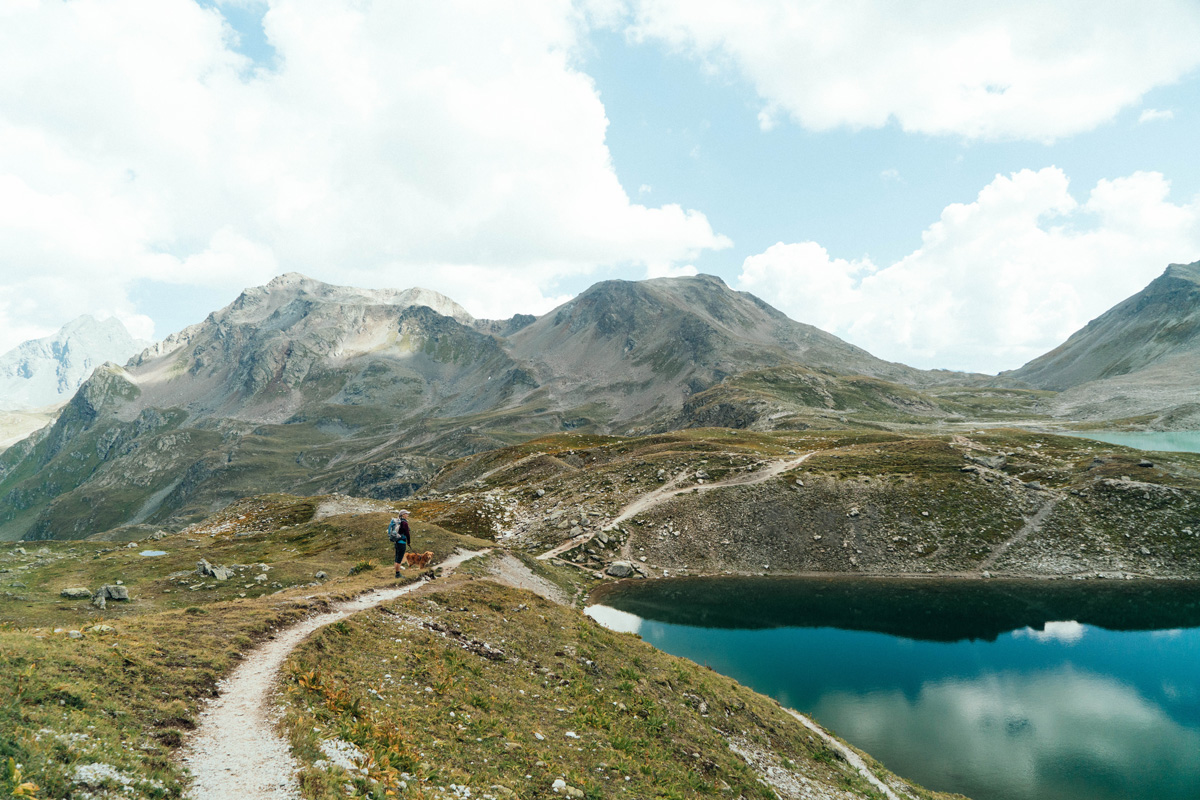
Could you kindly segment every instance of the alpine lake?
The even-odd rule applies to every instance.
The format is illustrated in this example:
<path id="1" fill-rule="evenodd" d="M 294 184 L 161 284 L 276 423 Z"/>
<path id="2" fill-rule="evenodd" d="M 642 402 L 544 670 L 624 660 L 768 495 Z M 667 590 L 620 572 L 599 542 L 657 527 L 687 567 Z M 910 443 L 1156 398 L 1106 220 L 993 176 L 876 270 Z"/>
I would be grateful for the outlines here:
<path id="1" fill-rule="evenodd" d="M 658 648 L 705 665 L 814 718 L 897 773 L 934 790 L 962 793 L 975 800 L 1189 800 L 1200 798 L 1200 581 L 988 580 L 838 577 L 810 578 L 684 578 L 622 583 L 596 595 L 588 613 L 606 627 L 636 633 Z M 1200 434 L 1104 434 L 1104 441 L 1150 450 L 1200 450 Z"/>

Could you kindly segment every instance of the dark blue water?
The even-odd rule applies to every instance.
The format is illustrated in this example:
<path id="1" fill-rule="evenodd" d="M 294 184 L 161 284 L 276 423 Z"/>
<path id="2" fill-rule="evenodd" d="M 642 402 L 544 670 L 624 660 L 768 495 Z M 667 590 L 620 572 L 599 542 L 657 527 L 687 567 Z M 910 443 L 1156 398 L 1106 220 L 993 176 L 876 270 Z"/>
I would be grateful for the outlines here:
<path id="1" fill-rule="evenodd" d="M 813 716 L 902 775 L 933 789 L 963 793 L 977 800 L 1107 800 L 1200 798 L 1200 586 L 1045 582 L 892 581 L 837 579 L 682 580 L 639 583 L 606 597 L 588 613 L 618 628 L 635 631 L 659 649 L 693 659 Z"/>

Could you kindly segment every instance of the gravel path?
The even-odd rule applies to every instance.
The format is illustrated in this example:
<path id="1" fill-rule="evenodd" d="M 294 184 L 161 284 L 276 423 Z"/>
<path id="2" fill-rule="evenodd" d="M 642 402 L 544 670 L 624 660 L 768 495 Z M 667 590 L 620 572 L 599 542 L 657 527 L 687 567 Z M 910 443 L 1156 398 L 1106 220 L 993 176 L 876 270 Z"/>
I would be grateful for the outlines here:
<path id="1" fill-rule="evenodd" d="M 1041 529 L 1042 524 L 1062 498 L 1058 496 L 1054 496 L 1043 505 L 1033 517 L 1029 518 L 1018 532 L 1000 545 L 979 565 L 976 572 L 989 571 L 1010 548 L 1026 539 L 1033 533 Z"/>
<path id="2" fill-rule="evenodd" d="M 640 496 L 624 507 L 618 515 L 600 527 L 604 530 L 609 530 L 629 519 L 667 501 L 680 494 L 696 492 L 701 493 L 723 488 L 758 484 L 776 477 L 796 467 L 817 451 L 813 451 L 793 459 L 781 459 L 751 473 L 742 474 L 720 481 L 683 487 L 679 486 L 694 474 L 690 472 L 681 473 L 665 484 Z M 548 560 L 589 541 L 595 536 L 596 531 L 589 531 L 566 541 L 537 556 L 538 560 Z"/>
<path id="3" fill-rule="evenodd" d="M 319 628 L 418 589 L 425 582 L 417 582 L 406 586 L 375 590 L 335 606 L 334 610 L 308 619 L 275 634 L 273 638 L 253 650 L 220 686 L 220 694 L 201 714 L 200 724 L 183 750 L 182 759 L 192 773 L 193 782 L 186 796 L 192 800 L 242 800 L 257 798 L 278 798 L 282 800 L 299 800 L 300 796 L 295 778 L 296 767 L 287 744 L 275 732 L 276 713 L 271 698 L 275 690 L 280 669 L 288 654 L 308 636 Z M 441 563 L 444 575 L 466 560 L 487 551 L 468 552 L 460 551 Z"/>

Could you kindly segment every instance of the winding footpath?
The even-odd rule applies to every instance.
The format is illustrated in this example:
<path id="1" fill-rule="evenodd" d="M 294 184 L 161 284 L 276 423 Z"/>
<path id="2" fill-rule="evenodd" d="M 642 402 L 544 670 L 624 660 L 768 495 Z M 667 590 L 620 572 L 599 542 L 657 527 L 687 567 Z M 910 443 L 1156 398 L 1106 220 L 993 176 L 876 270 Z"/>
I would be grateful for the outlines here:
<path id="1" fill-rule="evenodd" d="M 796 458 L 775 460 L 766 466 L 751 473 L 740 474 L 724 480 L 694 485 L 680 486 L 693 476 L 694 472 L 682 472 L 661 486 L 636 498 L 624 507 L 619 514 L 597 529 L 607 531 L 634 517 L 685 493 L 702 493 L 718 489 L 763 483 L 797 467 L 818 451 L 811 451 Z M 547 560 L 588 542 L 595 537 L 597 531 L 593 530 L 572 538 L 537 556 L 538 560 Z"/>
<path id="2" fill-rule="evenodd" d="M 275 634 L 274 638 L 254 649 L 220 686 L 220 694 L 201 714 L 200 724 L 184 748 L 182 759 L 192 773 L 193 782 L 186 796 L 192 800 L 245 800 L 249 798 L 279 798 L 283 800 L 301 800 L 295 776 L 296 768 L 288 744 L 275 733 L 276 714 L 271 699 L 276 687 L 280 670 L 288 655 L 306 638 L 320 628 L 413 591 L 424 585 L 426 580 L 400 587 L 375 590 L 335 606 L 334 610 L 305 620 Z M 491 551 L 459 551 L 440 564 L 446 575 L 466 560 Z"/>
<path id="3" fill-rule="evenodd" d="M 1002 556 L 1012 547 L 1028 538 L 1031 534 L 1040 530 L 1045 520 L 1062 498 L 1056 495 L 1050 499 L 1031 517 L 1026 520 L 1024 525 L 1010 538 L 995 548 L 989 556 L 979 566 L 976 571 L 980 573 L 992 569 Z"/>

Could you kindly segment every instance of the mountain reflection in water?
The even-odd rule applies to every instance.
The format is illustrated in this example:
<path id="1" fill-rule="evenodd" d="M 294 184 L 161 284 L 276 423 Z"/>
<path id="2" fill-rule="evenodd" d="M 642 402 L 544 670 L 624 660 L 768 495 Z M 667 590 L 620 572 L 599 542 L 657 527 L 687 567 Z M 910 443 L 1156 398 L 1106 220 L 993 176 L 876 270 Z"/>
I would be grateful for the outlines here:
<path id="1" fill-rule="evenodd" d="M 685 579 L 624 583 L 607 589 L 588 612 L 608 626 L 637 633 L 658 648 L 699 661 L 815 718 L 898 773 L 934 789 L 963 793 L 977 800 L 1133 800 L 1196 800 L 1200 791 L 1200 585 L 1191 582 L 1001 581 L 776 578 L 772 579 Z"/>
<path id="2" fill-rule="evenodd" d="M 1001 634 L 1028 627 L 1039 630 L 1045 622 L 1067 620 L 1113 630 L 1147 630 L 1200 627 L 1200 581 L 1076 581 L 884 579 L 832 578 L 692 578 L 624 583 L 594 594 L 592 600 L 645 619 L 710 628 L 833 627 L 845 630 L 871 631 L 927 641 L 994 640 Z"/>

